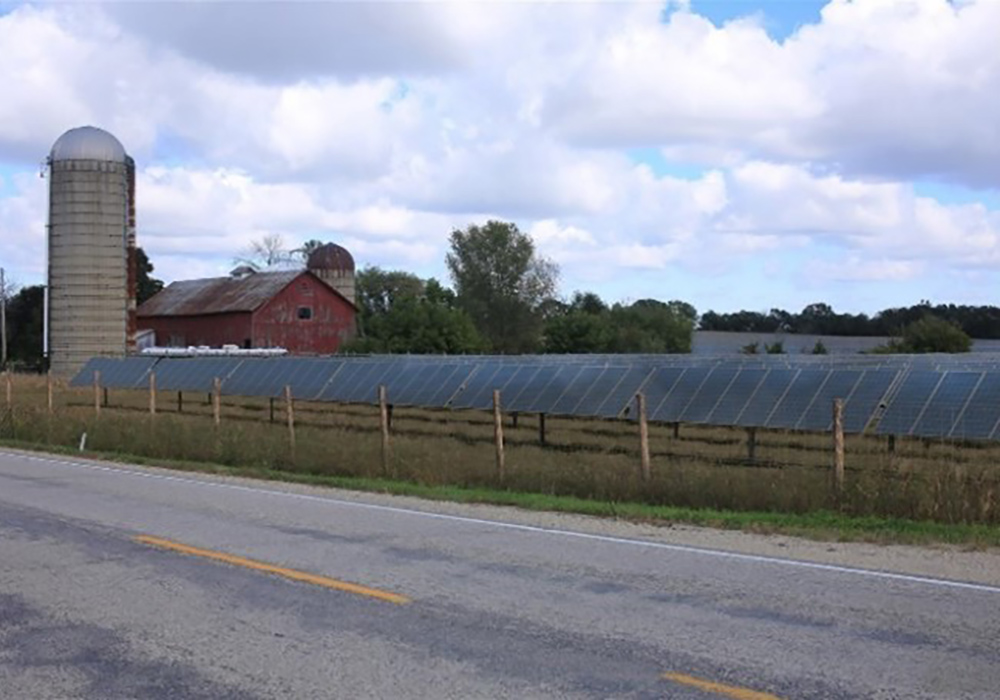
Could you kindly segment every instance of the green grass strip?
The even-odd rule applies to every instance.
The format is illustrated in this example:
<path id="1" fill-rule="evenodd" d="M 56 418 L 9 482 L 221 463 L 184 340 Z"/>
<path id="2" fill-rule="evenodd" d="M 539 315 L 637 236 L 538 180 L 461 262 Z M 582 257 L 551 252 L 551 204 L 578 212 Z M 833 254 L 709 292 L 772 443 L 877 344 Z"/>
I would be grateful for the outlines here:
<path id="1" fill-rule="evenodd" d="M 0 439 L 0 445 L 13 448 L 121 463 L 161 467 L 177 470 L 330 487 L 355 491 L 410 496 L 429 500 L 510 506 L 533 511 L 559 512 L 609 518 L 660 525 L 684 524 L 768 534 L 784 534 L 822 541 L 857 541 L 887 544 L 949 544 L 980 548 L 1000 546 L 1000 527 L 978 524 L 946 523 L 871 516 L 857 517 L 829 511 L 806 513 L 789 513 L 700 509 L 629 502 L 612 502 L 537 493 L 443 485 L 430 485 L 401 480 L 306 473 L 256 467 L 231 466 L 211 463 L 161 459 L 111 452 L 79 452 L 71 447 L 43 445 Z"/>

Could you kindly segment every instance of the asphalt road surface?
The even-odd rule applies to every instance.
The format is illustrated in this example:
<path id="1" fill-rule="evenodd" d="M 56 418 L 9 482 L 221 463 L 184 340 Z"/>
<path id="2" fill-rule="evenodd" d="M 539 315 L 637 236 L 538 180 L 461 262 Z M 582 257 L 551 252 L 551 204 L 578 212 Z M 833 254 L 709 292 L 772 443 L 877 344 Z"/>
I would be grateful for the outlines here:
<path id="1" fill-rule="evenodd" d="M 437 506 L 392 506 L 386 497 L 350 495 L 0 451 L 0 698 L 720 698 L 1000 698 L 1000 587 L 712 550 L 436 512 Z"/>

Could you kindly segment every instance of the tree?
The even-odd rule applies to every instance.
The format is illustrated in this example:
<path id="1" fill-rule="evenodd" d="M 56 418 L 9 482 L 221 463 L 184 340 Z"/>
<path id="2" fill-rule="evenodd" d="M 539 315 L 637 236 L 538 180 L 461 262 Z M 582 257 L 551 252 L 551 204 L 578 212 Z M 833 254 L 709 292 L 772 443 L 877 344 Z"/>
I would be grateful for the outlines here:
<path id="1" fill-rule="evenodd" d="M 451 249 L 445 259 L 455 287 L 458 305 L 469 314 L 494 351 L 505 353 L 520 353 L 537 351 L 542 343 L 543 307 L 555 294 L 558 272 L 556 264 L 537 254 L 533 241 L 512 223 L 489 221 L 484 226 L 470 225 L 464 230 L 453 230 L 450 239 Z"/>
<path id="2" fill-rule="evenodd" d="M 2 356 L 0 356 L 0 364 L 6 365 L 9 359 L 8 348 L 8 336 L 9 326 L 7 318 L 7 308 L 17 288 L 17 284 L 8 277 L 3 269 L 0 267 L 0 324 L 2 324 L 2 328 L 0 328 L 0 335 L 2 335 Z"/>
<path id="3" fill-rule="evenodd" d="M 356 280 L 357 302 L 359 309 L 359 336 L 343 348 L 343 352 L 456 354 L 478 352 L 485 350 L 485 344 L 468 315 L 456 306 L 454 293 L 433 279 L 423 280 L 413 274 L 401 271 L 385 271 L 375 266 L 359 270 Z"/>
<path id="4" fill-rule="evenodd" d="M 544 351 L 548 353 L 568 354 L 573 353 L 600 353 L 607 352 L 613 337 L 613 330 L 607 313 L 593 314 L 582 311 L 572 311 L 567 314 L 548 320 L 545 329 Z"/>
<path id="5" fill-rule="evenodd" d="M 369 266 L 358 271 L 355 278 L 356 303 L 360 310 L 359 325 L 363 333 L 371 319 L 381 315 L 385 315 L 397 301 L 407 297 L 417 298 L 425 292 L 425 282 L 412 273 L 400 271 L 386 271 L 376 266 Z"/>
<path id="6" fill-rule="evenodd" d="M 281 234 L 265 234 L 260 238 L 252 241 L 248 247 L 241 255 L 234 258 L 233 263 L 237 265 L 246 265 L 257 271 L 261 271 L 286 266 L 292 262 L 297 262 L 294 255 L 288 250 Z"/>
<path id="7" fill-rule="evenodd" d="M 11 363 L 29 369 L 42 369 L 43 361 L 43 323 L 45 291 L 43 286 L 37 285 L 23 288 L 10 299 L 7 310 L 8 335 L 8 358 Z"/>
<path id="8" fill-rule="evenodd" d="M 651 299 L 638 300 L 629 307 L 618 303 L 612 307 L 609 316 L 612 335 L 607 351 L 613 353 L 686 353 L 691 352 L 693 330 L 697 314 L 693 307 L 675 302 L 666 303 Z"/>
<path id="9" fill-rule="evenodd" d="M 875 353 L 883 354 L 890 353 L 965 353 L 971 350 L 971 339 L 957 324 L 933 315 L 929 314 L 909 324 L 902 329 L 901 337 L 891 341 L 886 345 L 874 349 Z"/>
<path id="10" fill-rule="evenodd" d="M 292 256 L 302 261 L 302 263 L 307 263 L 311 254 L 324 245 L 322 241 L 315 239 L 308 240 L 299 247 L 291 251 Z"/>
<path id="11" fill-rule="evenodd" d="M 154 268 L 143 248 L 139 247 L 136 250 L 136 302 L 140 305 L 147 300 L 163 289 L 164 285 L 163 281 L 151 276 Z"/>

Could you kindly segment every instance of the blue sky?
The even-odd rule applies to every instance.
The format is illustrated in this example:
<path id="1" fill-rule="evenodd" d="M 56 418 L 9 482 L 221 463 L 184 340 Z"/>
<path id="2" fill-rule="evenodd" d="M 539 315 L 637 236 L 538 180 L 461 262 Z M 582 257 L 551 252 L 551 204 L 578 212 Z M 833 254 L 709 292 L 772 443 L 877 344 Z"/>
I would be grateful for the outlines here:
<path id="1" fill-rule="evenodd" d="M 810 0 L 768 0 L 764 1 L 742 0 L 692 0 L 691 9 L 720 26 L 728 21 L 756 14 L 761 17 L 768 34 L 778 40 L 783 40 L 803 25 L 819 23 L 820 19 L 820 12 L 827 2 Z"/>
<path id="2" fill-rule="evenodd" d="M 609 300 L 684 299 L 702 310 L 800 308 L 818 300 L 855 313 L 919 302 L 993 303 L 1000 262 L 1000 59 L 992 27 L 1000 26 L 1000 2 L 943 0 L 703 1 L 652 3 L 184 3 L 38 4 L 0 2 L 0 88 L 0 263 L 23 285 L 44 281 L 45 182 L 37 171 L 53 141 L 67 128 L 90 123 L 115 133 L 138 163 L 139 239 L 166 280 L 224 274 L 253 240 L 276 233 L 291 248 L 313 237 L 346 245 L 360 264 L 402 269 L 447 280 L 443 259 L 451 230 L 492 218 L 514 221 L 561 270 L 561 293 L 593 289 Z"/>

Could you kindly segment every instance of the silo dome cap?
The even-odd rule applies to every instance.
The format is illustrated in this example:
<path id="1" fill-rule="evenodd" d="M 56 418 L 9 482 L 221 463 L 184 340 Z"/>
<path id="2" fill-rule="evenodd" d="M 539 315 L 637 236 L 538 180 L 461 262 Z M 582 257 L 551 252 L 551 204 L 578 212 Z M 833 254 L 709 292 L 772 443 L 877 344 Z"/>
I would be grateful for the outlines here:
<path id="1" fill-rule="evenodd" d="M 355 261 L 347 249 L 332 243 L 327 243 L 314 250 L 309 256 L 306 267 L 310 270 L 324 270 L 355 271 Z"/>
<path id="2" fill-rule="evenodd" d="M 118 139 L 107 131 L 91 126 L 83 126 L 66 131 L 53 145 L 50 156 L 52 161 L 76 160 L 90 160 L 119 162 L 124 163 L 127 157 L 124 147 Z"/>

